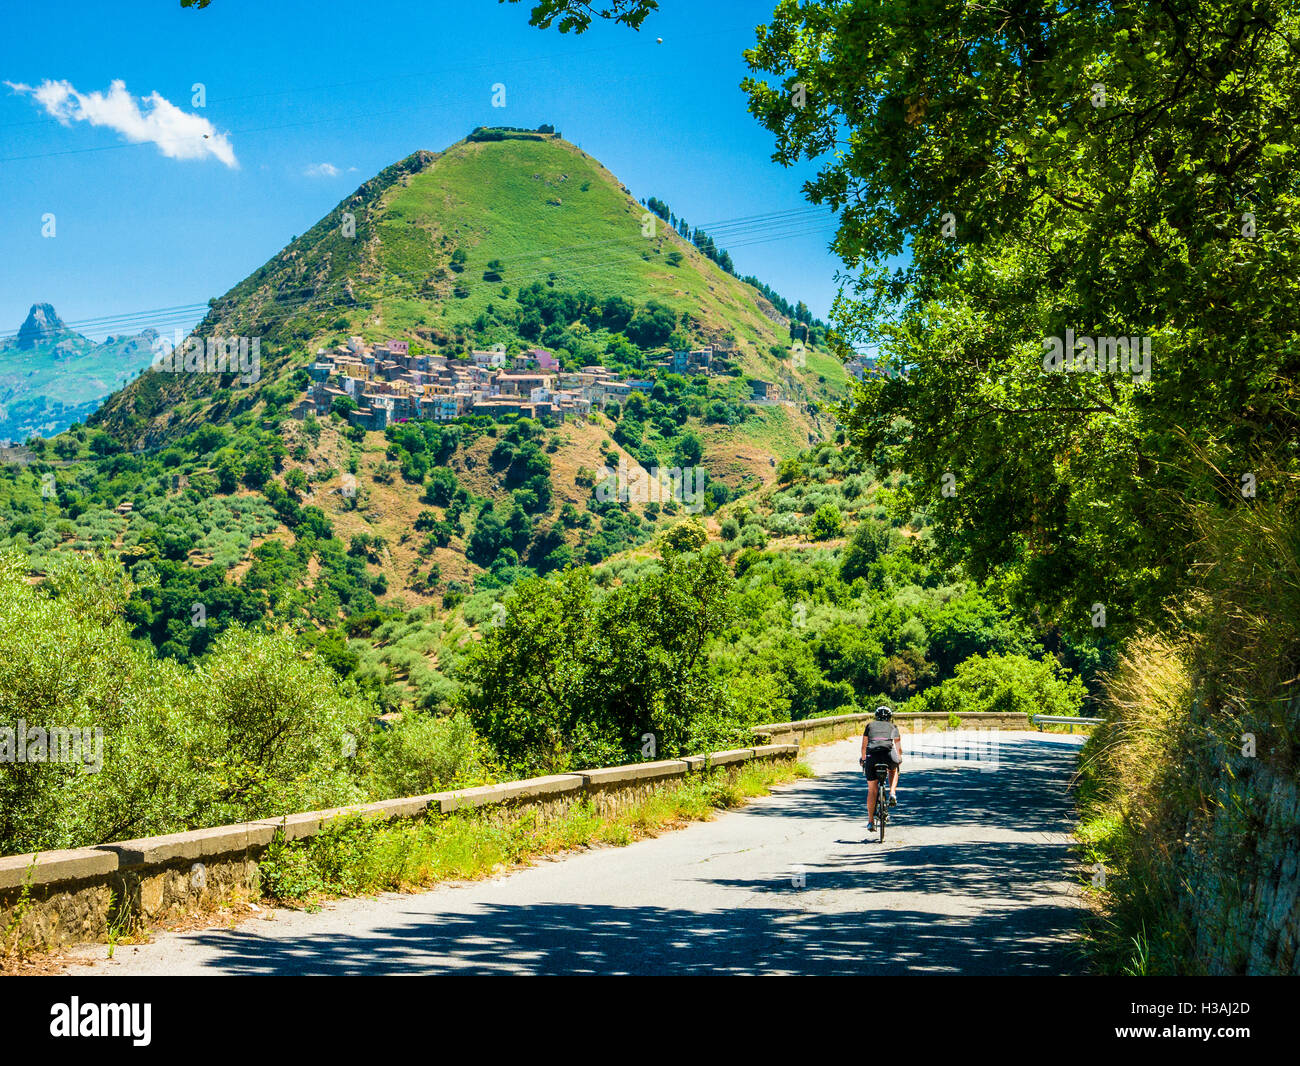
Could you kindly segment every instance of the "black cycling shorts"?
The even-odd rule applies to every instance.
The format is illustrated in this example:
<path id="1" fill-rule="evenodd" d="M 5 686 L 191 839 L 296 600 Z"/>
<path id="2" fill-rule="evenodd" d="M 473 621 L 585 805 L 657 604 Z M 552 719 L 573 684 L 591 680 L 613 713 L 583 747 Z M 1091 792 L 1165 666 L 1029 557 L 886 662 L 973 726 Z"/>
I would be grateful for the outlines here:
<path id="1" fill-rule="evenodd" d="M 877 764 L 883 764 L 889 769 L 893 769 L 901 765 L 894 762 L 888 749 L 868 749 L 866 765 L 864 771 L 868 779 L 876 779 L 878 771 L 876 769 Z"/>

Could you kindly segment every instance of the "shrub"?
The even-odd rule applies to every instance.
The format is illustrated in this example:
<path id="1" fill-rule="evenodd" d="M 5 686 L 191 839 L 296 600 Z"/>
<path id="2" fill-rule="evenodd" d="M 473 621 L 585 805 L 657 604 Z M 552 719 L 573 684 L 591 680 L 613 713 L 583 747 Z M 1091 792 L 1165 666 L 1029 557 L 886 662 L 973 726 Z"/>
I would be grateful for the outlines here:
<path id="1" fill-rule="evenodd" d="M 813 514 L 808 526 L 809 537 L 815 541 L 824 541 L 840 536 L 843 531 L 843 523 L 841 513 L 836 506 L 827 504 L 821 507 Z"/>
<path id="2" fill-rule="evenodd" d="M 1082 681 L 1052 659 L 1034 660 L 1022 655 L 973 656 L 956 666 L 955 676 L 909 700 L 906 712 L 935 712 L 960 715 L 982 712 L 1014 714 L 1078 715 L 1086 695 Z"/>
<path id="3" fill-rule="evenodd" d="M 452 787 L 462 787 L 480 782 L 485 776 L 485 751 L 467 716 L 460 714 L 442 717 L 426 713 L 413 712 L 405 715 L 392 727 L 379 732 L 372 742 L 369 793 L 375 799 L 422 795 Z"/>
<path id="4" fill-rule="evenodd" d="M 132 590 L 122 568 L 108 562 L 60 557 L 47 584 L 33 587 L 25 581 L 26 561 L 13 554 L 0 558 L 0 725 L 102 729 L 102 765 L 95 774 L 71 762 L 0 762 L 0 850 L 5 853 L 75 847 L 336 805 L 363 797 L 347 760 L 367 742 L 369 710 L 360 702 L 338 694 L 334 674 L 287 635 L 230 627 L 218 637 L 208 658 L 193 669 L 155 658 L 133 641 L 122 617 Z"/>

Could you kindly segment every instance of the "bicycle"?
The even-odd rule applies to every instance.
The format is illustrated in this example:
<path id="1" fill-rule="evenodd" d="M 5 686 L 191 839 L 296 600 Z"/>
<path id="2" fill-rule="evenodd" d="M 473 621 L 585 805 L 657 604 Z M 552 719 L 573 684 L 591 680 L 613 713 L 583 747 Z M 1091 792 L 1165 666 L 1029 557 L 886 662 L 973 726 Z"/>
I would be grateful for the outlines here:
<path id="1" fill-rule="evenodd" d="M 891 795 L 889 785 L 890 769 L 887 764 L 881 762 L 876 764 L 876 770 L 878 785 L 876 807 L 876 812 L 879 828 L 879 841 L 883 843 Z"/>
<path id="2" fill-rule="evenodd" d="M 879 834 L 879 841 L 883 843 L 891 796 L 889 783 L 890 773 L 890 765 L 882 761 L 875 764 L 875 771 L 878 785 L 875 812 L 878 820 Z M 868 766 L 864 765 L 864 776 L 868 776 L 867 772 Z"/>

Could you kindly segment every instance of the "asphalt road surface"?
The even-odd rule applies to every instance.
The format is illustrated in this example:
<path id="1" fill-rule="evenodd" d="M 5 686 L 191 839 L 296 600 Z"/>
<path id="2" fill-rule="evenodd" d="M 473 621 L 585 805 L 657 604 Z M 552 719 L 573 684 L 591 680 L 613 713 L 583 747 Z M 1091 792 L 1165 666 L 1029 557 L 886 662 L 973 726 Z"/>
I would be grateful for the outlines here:
<path id="1" fill-rule="evenodd" d="M 621 848 L 605 847 L 570 854 L 485 881 L 444 885 L 426 892 L 337 901 L 314 913 L 274 909 L 235 928 L 159 934 L 151 944 L 119 945 L 111 961 L 103 944 L 78 949 L 78 956 L 97 962 L 70 968 L 77 974 L 355 974 L 500 973 L 627 974 L 1063 974 L 1083 971 L 1074 943 L 1082 910 L 1068 853 L 1071 807 L 1067 788 L 1082 737 L 1003 732 L 995 753 L 978 748 L 982 764 L 941 754 L 953 733 L 912 738 L 900 782 L 900 798 L 883 845 L 866 833 L 866 783 L 857 765 L 858 739 L 807 748 L 804 759 L 819 773 L 715 819 Z"/>

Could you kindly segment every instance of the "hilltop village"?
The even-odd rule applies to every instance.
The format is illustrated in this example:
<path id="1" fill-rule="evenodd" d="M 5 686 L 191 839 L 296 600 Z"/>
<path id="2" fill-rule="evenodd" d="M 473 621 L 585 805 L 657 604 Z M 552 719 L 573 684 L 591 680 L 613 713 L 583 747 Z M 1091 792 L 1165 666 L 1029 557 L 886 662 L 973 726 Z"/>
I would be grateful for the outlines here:
<path id="1" fill-rule="evenodd" d="M 560 422 L 570 416 L 581 417 L 609 402 L 624 402 L 632 391 L 651 392 L 655 381 L 625 378 L 599 364 L 566 373 L 552 353 L 536 348 L 509 359 L 502 350 L 472 351 L 464 360 L 433 354 L 411 354 L 408 341 L 392 340 L 370 347 L 358 336 L 329 352 L 322 349 L 307 370 L 311 380 L 305 396 L 293 410 L 294 417 L 323 416 L 336 409 L 337 400 L 351 400 L 339 406 L 352 424 L 379 431 L 392 422 L 416 419 L 448 421 L 467 414 L 517 414 L 530 417 L 548 416 Z M 686 375 L 710 375 L 714 362 L 714 349 L 672 352 L 657 364 L 662 370 Z M 752 384 L 755 401 L 779 401 L 779 386 L 762 381 Z"/>

